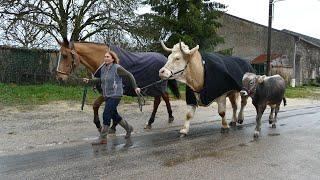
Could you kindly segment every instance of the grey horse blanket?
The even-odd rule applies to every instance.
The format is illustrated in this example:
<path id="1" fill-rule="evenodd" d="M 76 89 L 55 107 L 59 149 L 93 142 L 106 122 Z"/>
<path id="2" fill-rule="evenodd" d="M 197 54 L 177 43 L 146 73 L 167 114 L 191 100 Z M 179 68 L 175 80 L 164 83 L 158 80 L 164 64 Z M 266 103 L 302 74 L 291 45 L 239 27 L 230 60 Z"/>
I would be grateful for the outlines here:
<path id="1" fill-rule="evenodd" d="M 206 106 L 211 104 L 215 99 L 227 92 L 233 90 L 242 90 L 242 81 L 243 75 L 247 72 L 254 72 L 254 70 L 250 64 L 250 63 L 243 59 L 236 57 L 227 57 L 219 54 L 213 53 L 201 53 L 205 71 L 204 77 L 204 88 L 199 92 L 200 96 L 201 104 Z M 186 85 L 186 100 L 187 104 L 192 105 L 198 105 L 196 98 L 193 91 Z"/>
<path id="2" fill-rule="evenodd" d="M 120 65 L 124 67 L 127 70 L 132 73 L 136 80 L 138 87 L 142 88 L 143 87 L 148 85 L 156 81 L 160 80 L 159 74 L 159 70 L 166 64 L 167 58 L 163 55 L 159 53 L 151 52 L 136 53 L 126 51 L 118 47 L 114 46 L 110 46 L 110 49 L 115 52 L 118 56 L 120 60 Z M 167 83 L 165 80 L 164 82 L 156 84 L 142 91 L 147 95 L 150 96 L 156 96 L 160 95 L 166 91 Z M 128 80 L 127 79 L 123 79 L 124 90 L 124 94 L 130 96 L 136 96 L 136 95 Z M 96 77 L 100 77 L 100 72 L 99 70 L 93 75 Z M 101 89 L 100 85 L 96 85 L 97 89 Z"/>

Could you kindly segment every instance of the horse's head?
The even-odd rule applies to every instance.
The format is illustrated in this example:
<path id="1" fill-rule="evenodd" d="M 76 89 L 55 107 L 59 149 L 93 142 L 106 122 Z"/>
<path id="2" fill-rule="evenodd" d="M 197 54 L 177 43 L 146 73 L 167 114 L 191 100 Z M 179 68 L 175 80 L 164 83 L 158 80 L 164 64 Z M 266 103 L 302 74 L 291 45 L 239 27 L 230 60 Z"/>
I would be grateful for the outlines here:
<path id="1" fill-rule="evenodd" d="M 192 49 L 190 51 L 188 46 L 182 42 L 178 43 L 171 49 L 166 47 L 162 41 L 161 40 L 161 44 L 163 48 L 163 49 L 171 53 L 168 57 L 168 60 L 164 67 L 162 67 L 159 71 L 159 76 L 163 79 L 169 78 L 172 79 L 178 79 L 178 80 L 182 77 L 185 70 L 189 61 L 193 60 L 192 58 L 194 53 L 198 51 L 199 47 L 198 45 Z"/>
<path id="2" fill-rule="evenodd" d="M 56 77 L 58 81 L 63 81 L 67 80 L 69 76 L 78 65 L 79 65 L 80 59 L 79 60 L 80 56 L 77 53 L 74 48 L 73 42 L 70 42 L 67 40 L 65 38 L 63 42 L 58 42 L 60 45 L 60 49 L 58 62 L 56 71 L 57 73 Z"/>

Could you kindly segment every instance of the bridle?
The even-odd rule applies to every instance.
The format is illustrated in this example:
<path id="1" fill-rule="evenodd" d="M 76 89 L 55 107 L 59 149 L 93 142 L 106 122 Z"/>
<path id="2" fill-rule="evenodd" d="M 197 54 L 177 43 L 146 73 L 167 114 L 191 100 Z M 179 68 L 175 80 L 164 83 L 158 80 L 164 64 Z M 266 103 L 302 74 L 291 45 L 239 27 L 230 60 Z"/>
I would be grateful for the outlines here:
<path id="1" fill-rule="evenodd" d="M 66 49 L 66 51 L 70 52 L 72 58 L 72 62 L 71 65 L 70 70 L 69 72 L 65 72 L 60 70 L 59 69 L 61 58 L 61 52 L 60 50 L 59 55 L 58 62 L 56 72 L 61 74 L 69 76 L 74 70 L 76 67 L 78 63 L 79 65 L 80 59 L 80 55 L 76 53 L 76 50 L 74 48 L 74 43 L 71 41 L 69 45 L 69 49 Z M 77 57 L 77 58 L 75 57 L 76 55 Z"/>

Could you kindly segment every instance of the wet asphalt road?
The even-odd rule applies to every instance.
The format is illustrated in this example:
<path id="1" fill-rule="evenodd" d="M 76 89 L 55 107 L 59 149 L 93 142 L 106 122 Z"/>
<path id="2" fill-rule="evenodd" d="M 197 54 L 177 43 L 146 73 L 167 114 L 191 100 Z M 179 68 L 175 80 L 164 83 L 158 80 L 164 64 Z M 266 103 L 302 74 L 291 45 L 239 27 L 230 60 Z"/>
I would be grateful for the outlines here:
<path id="1" fill-rule="evenodd" d="M 18 155 L 0 156 L 0 179 L 320 179 L 320 105 L 314 105 L 280 112 L 278 124 L 276 129 L 270 128 L 267 120 L 268 114 L 264 113 L 261 137 L 257 140 L 253 140 L 255 121 L 253 115 L 247 118 L 244 125 L 232 128 L 228 134 L 220 134 L 220 123 L 205 122 L 192 125 L 188 137 L 179 138 L 178 128 L 160 130 L 153 133 L 144 133 L 134 136 L 129 140 L 125 140 L 121 137 L 110 137 L 108 145 L 100 146 L 92 146 L 89 142 L 70 147 L 57 148 L 52 150 L 36 152 Z"/>

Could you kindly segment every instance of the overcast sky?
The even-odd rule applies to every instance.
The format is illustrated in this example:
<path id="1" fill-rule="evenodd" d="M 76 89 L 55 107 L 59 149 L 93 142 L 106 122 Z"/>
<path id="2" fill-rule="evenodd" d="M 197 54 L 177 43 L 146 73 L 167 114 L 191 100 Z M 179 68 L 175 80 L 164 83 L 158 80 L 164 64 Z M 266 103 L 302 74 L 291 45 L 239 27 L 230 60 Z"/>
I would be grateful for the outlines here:
<path id="1" fill-rule="evenodd" d="M 280 0 L 274 0 L 274 17 L 272 23 L 272 27 L 279 30 L 286 29 L 299 33 L 310 36 L 315 38 L 320 39 L 320 0 Z M 228 6 L 227 13 L 234 15 L 238 17 L 264 25 L 268 26 L 268 18 L 269 0 L 215 0 Z"/>

